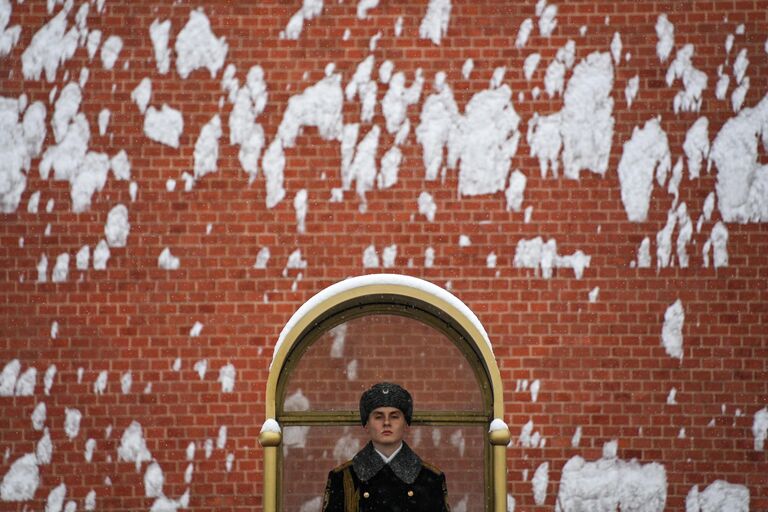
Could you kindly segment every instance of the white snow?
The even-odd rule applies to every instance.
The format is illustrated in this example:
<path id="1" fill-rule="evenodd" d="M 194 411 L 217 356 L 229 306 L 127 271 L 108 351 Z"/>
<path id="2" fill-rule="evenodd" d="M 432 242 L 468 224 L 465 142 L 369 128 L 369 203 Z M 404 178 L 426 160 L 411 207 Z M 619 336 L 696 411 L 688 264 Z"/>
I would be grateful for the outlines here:
<path id="1" fill-rule="evenodd" d="M 35 214 L 38 213 L 39 202 L 40 196 L 40 191 L 35 191 L 30 197 L 28 201 L 27 208 L 27 212 Z"/>
<path id="2" fill-rule="evenodd" d="M 46 406 L 44 402 L 39 402 L 36 406 L 31 416 L 31 419 L 34 430 L 39 431 L 43 429 L 46 419 L 47 414 L 47 410 Z"/>
<path id="3" fill-rule="evenodd" d="M 562 147 L 562 139 L 561 135 L 562 125 L 562 116 L 560 112 L 547 116 L 540 116 L 535 111 L 528 124 L 527 139 L 530 150 L 530 155 L 538 157 L 541 177 L 546 178 L 549 169 L 551 166 L 553 176 L 558 177 L 559 157 Z"/>
<path id="4" fill-rule="evenodd" d="M 217 114 L 211 118 L 207 124 L 202 127 L 194 149 L 194 176 L 196 180 L 200 179 L 207 174 L 217 171 L 217 162 L 219 154 L 219 140 L 222 134 L 220 116 Z"/>
<path id="5" fill-rule="evenodd" d="M 169 270 L 178 270 L 180 266 L 180 259 L 172 255 L 169 248 L 166 247 L 161 253 L 158 258 L 158 267 L 162 269 Z"/>
<path id="6" fill-rule="evenodd" d="M 118 204 L 110 210 L 104 230 L 107 242 L 110 247 L 125 247 L 128 235 L 130 231 L 130 224 L 128 221 L 128 211 L 126 206 L 122 204 Z"/>
<path id="7" fill-rule="evenodd" d="M 554 97 L 556 93 L 562 95 L 564 86 L 564 80 L 566 68 L 564 63 L 560 60 L 556 58 L 551 61 L 546 70 L 544 80 L 545 86 L 545 90 L 550 98 Z"/>
<path id="8" fill-rule="evenodd" d="M 700 111 L 703 91 L 707 88 L 708 77 L 705 73 L 695 68 L 691 61 L 694 54 L 694 46 L 691 44 L 687 44 L 677 51 L 675 60 L 671 64 L 666 74 L 666 82 L 668 86 L 672 85 L 676 79 L 682 79 L 684 90 L 678 92 L 673 101 L 673 109 L 676 114 L 682 110 L 683 112 Z"/>
<path id="9" fill-rule="evenodd" d="M 2 373 L 0 373 L 0 396 L 13 396 L 20 369 L 20 363 L 18 359 L 13 359 L 4 366 Z"/>
<path id="10" fill-rule="evenodd" d="M 375 268 L 380 266 L 379 257 L 377 251 L 373 245 L 369 245 L 363 252 L 363 268 Z"/>
<path id="11" fill-rule="evenodd" d="M 527 182 L 527 177 L 520 171 L 516 169 L 510 174 L 509 185 L 505 193 L 507 202 L 506 211 L 512 211 L 519 212 L 521 209 Z"/>
<path id="12" fill-rule="evenodd" d="M 507 431 L 509 430 L 508 426 L 502 419 L 498 418 L 494 418 L 489 426 L 489 432 L 500 431 Z"/>
<path id="13" fill-rule="evenodd" d="M 294 197 L 293 205 L 294 207 L 297 226 L 297 232 L 301 234 L 305 233 L 306 229 L 305 223 L 308 206 L 307 198 L 309 197 L 306 189 L 300 189 Z"/>
<path id="14" fill-rule="evenodd" d="M 445 72 L 438 72 L 435 77 L 434 87 L 435 93 L 429 96 L 424 102 L 420 116 L 420 123 L 416 130 L 417 141 L 422 145 L 424 166 L 427 180 L 435 180 L 443 163 L 444 146 L 448 143 L 452 128 L 458 116 L 458 110 L 451 89 L 445 82 Z"/>
<path id="15" fill-rule="evenodd" d="M 303 26 L 305 20 L 310 20 L 318 16 L 322 13 L 323 5 L 323 0 L 303 0 L 302 6 L 290 19 L 284 31 L 285 38 L 291 40 L 297 40 L 301 33 Z"/>
<path id="16" fill-rule="evenodd" d="M 268 418 L 263 424 L 259 432 L 264 432 L 281 433 L 281 429 L 277 421 L 272 418 Z"/>
<path id="17" fill-rule="evenodd" d="M 143 128 L 145 135 L 149 138 L 155 141 L 169 146 L 175 148 L 179 148 L 179 138 L 183 131 L 184 125 L 182 114 L 177 110 L 170 107 L 165 103 L 159 111 L 152 106 L 146 111 Z"/>
<path id="18" fill-rule="evenodd" d="M 660 14 L 657 19 L 655 28 L 658 39 L 656 46 L 656 51 L 659 58 L 660 62 L 665 62 L 674 46 L 674 26 L 668 19 L 666 14 Z"/>
<path id="19" fill-rule="evenodd" d="M 57 283 L 66 282 L 68 277 L 70 256 L 66 253 L 62 253 L 57 256 L 56 262 L 51 276 L 51 282 Z"/>
<path id="20" fill-rule="evenodd" d="M 78 409 L 71 408 L 65 408 L 65 430 L 67 437 L 71 440 L 78 436 L 82 414 Z"/>
<path id="21" fill-rule="evenodd" d="M 85 444 L 85 450 L 84 457 L 87 462 L 92 462 L 93 453 L 96 447 L 96 442 L 93 438 L 89 438 Z"/>
<path id="22" fill-rule="evenodd" d="M 32 104 L 25 112 L 23 118 L 19 119 L 21 115 L 24 95 L 19 100 L 0 97 L 0 156 L 2 156 L 2 165 L 0 165 L 0 213 L 15 213 L 27 183 L 26 173 L 30 170 L 32 158 L 39 156 L 46 133 L 45 121 L 46 111 L 44 104 L 38 101 Z M 29 209 L 35 211 L 37 206 L 31 198 Z"/>
<path id="23" fill-rule="evenodd" d="M 68 2 L 61 11 L 35 33 L 29 45 L 22 54 L 22 70 L 25 79 L 38 81 L 44 69 L 47 82 L 55 82 L 58 65 L 63 64 L 73 56 L 78 44 L 79 30 L 74 26 L 67 31 L 67 17 L 72 6 L 72 2 Z"/>
<path id="24" fill-rule="evenodd" d="M 233 364 L 229 363 L 226 365 L 221 367 L 219 371 L 219 376 L 217 381 L 221 383 L 222 391 L 224 393 L 228 393 L 233 392 L 234 388 L 235 381 L 236 375 L 236 370 Z"/>
<path id="25" fill-rule="evenodd" d="M 732 93 L 731 98 L 732 108 L 734 112 L 739 112 L 742 107 L 748 91 L 750 86 L 750 81 L 749 77 L 746 77 L 741 84 L 736 87 Z"/>
<path id="26" fill-rule="evenodd" d="M 687 159 L 690 179 L 694 179 L 699 178 L 702 161 L 708 157 L 710 148 L 709 139 L 709 122 L 707 117 L 702 116 L 688 129 L 683 146 Z"/>
<path id="27" fill-rule="evenodd" d="M 15 384 L 14 392 L 15 396 L 33 396 L 36 385 L 37 370 L 33 367 L 29 367 L 24 373 L 19 376 Z"/>
<path id="28" fill-rule="evenodd" d="M 552 278 L 552 268 L 572 268 L 577 279 L 581 279 L 584 269 L 589 267 L 591 258 L 579 250 L 568 256 L 561 256 L 557 254 L 557 245 L 555 240 L 550 238 L 545 244 L 540 236 L 532 239 L 520 239 L 517 245 L 513 263 L 514 268 L 528 268 L 536 270 L 537 275 L 540 268 L 543 277 L 547 279 Z"/>
<path id="29" fill-rule="evenodd" d="M 368 10 L 372 9 L 378 6 L 380 0 L 358 0 L 357 8 L 356 10 L 358 19 L 362 20 L 368 18 Z"/>
<path id="30" fill-rule="evenodd" d="M 676 397 L 677 391 L 676 387 L 672 387 L 668 395 L 666 402 L 669 405 L 677 405 Z"/>
<path id="31" fill-rule="evenodd" d="M 263 127 L 254 121 L 265 108 L 268 98 L 267 87 L 264 81 L 263 69 L 259 66 L 252 66 L 248 73 L 246 83 L 243 87 L 236 90 L 234 104 L 228 120 L 230 131 L 230 144 L 241 146 L 237 156 L 243 168 L 250 176 L 252 182 L 258 171 L 258 160 L 265 143 Z"/>
<path id="32" fill-rule="evenodd" d="M 204 359 L 196 362 L 193 368 L 198 374 L 200 380 L 203 380 L 206 372 L 207 372 L 208 362 L 208 361 Z"/>
<path id="33" fill-rule="evenodd" d="M 634 459 L 628 462 L 616 458 L 615 446 L 609 449 L 604 448 L 602 459 L 589 463 L 579 456 L 572 457 L 563 467 L 559 490 L 555 508 L 555 512 L 564 512 L 574 510 L 632 510 L 640 512 L 663 512 L 666 503 L 667 485 L 665 468 L 657 463 L 640 464 Z"/>
<path id="34" fill-rule="evenodd" d="M 355 154 L 349 169 L 349 177 L 356 182 L 356 192 L 361 202 L 360 210 L 365 212 L 366 206 L 366 201 L 365 194 L 373 188 L 377 171 L 375 158 L 378 147 L 380 135 L 380 129 L 378 125 L 374 125 L 358 145 L 355 151 Z"/>
<path id="35" fill-rule="evenodd" d="M 736 222 L 743 223 L 768 221 L 768 165 L 761 165 L 758 159 L 758 144 L 761 133 L 764 150 L 768 145 L 768 96 L 766 94 L 757 106 L 743 109 L 738 115 L 728 120 L 720 130 L 711 147 L 710 158 L 718 168 L 716 189 L 719 209 L 725 222 Z"/>
<path id="36" fill-rule="evenodd" d="M 612 39 L 610 47 L 611 52 L 615 66 L 618 66 L 621 60 L 622 46 L 621 36 L 619 32 L 615 32 Z"/>
<path id="37" fill-rule="evenodd" d="M 703 263 L 703 267 L 709 267 L 709 252 L 713 248 L 714 262 L 714 267 L 716 268 L 728 266 L 728 262 L 729 258 L 727 249 L 728 235 L 727 227 L 722 222 L 718 221 L 713 227 L 712 231 L 709 238 L 705 243 L 702 249 Z"/>
<path id="38" fill-rule="evenodd" d="M 108 370 L 102 370 L 99 374 L 96 380 L 93 385 L 94 393 L 98 395 L 102 395 L 106 390 L 108 379 Z"/>
<path id="39" fill-rule="evenodd" d="M 541 507 L 546 500 L 547 492 L 547 487 L 549 483 L 549 462 L 544 462 L 538 466 L 532 479 L 532 485 L 535 504 Z"/>
<path id="40" fill-rule="evenodd" d="M 49 430 L 46 426 L 43 430 L 43 434 L 36 445 L 35 456 L 39 465 L 46 465 L 51 463 L 53 446 L 50 436 Z"/>
<path id="41" fill-rule="evenodd" d="M 203 328 L 203 324 L 201 323 L 202 322 L 196 321 L 193 326 L 190 330 L 189 335 L 191 337 L 199 337 L 200 334 Z"/>
<path id="42" fill-rule="evenodd" d="M 7 28 L 12 12 L 12 5 L 10 0 L 0 0 L 0 57 L 3 57 L 9 54 L 18 41 L 21 33 L 21 26 L 17 25 Z"/>
<path id="43" fill-rule="evenodd" d="M 543 10 L 539 18 L 538 25 L 540 34 L 545 37 L 550 37 L 552 33 L 557 25 L 557 21 L 556 16 L 558 11 L 557 6 L 553 4 L 548 4 Z"/>
<path id="44" fill-rule="evenodd" d="M 219 427 L 216 444 L 216 448 L 220 449 L 224 449 L 226 445 L 227 435 L 227 427 L 223 425 Z"/>
<path id="45" fill-rule="evenodd" d="M 430 40 L 436 45 L 440 45 L 441 40 L 447 33 L 451 10 L 451 0 L 429 0 L 427 10 L 420 24 L 419 31 L 420 38 Z"/>
<path id="46" fill-rule="evenodd" d="M 729 483 L 723 480 L 716 480 L 706 488 L 703 492 L 699 492 L 699 485 L 694 485 L 689 492 L 686 498 L 686 512 L 749 512 L 750 509 L 749 504 L 750 498 L 749 489 L 742 485 Z"/>
<path id="47" fill-rule="evenodd" d="M 682 360 L 683 354 L 683 330 L 685 315 L 683 304 L 679 298 L 674 303 L 667 308 L 664 317 L 664 323 L 662 329 L 661 342 L 669 356 Z"/>
<path id="48" fill-rule="evenodd" d="M 766 439 L 768 436 L 768 407 L 764 407 L 755 413 L 752 427 L 752 431 L 754 438 L 754 451 L 763 451 Z"/>
<path id="49" fill-rule="evenodd" d="M 209 70 L 211 78 L 215 78 L 218 71 L 224 64 L 228 50 L 228 46 L 224 37 L 217 39 L 211 30 L 210 23 L 202 8 L 190 12 L 189 20 L 179 33 L 175 43 L 177 73 L 185 80 L 195 70 L 205 68 Z"/>
<path id="50" fill-rule="evenodd" d="M 520 25 L 516 38 L 515 45 L 516 48 L 519 49 L 523 48 L 527 43 L 534 25 L 532 18 L 526 18 Z"/>
<path id="51" fill-rule="evenodd" d="M 460 234 L 458 243 L 459 247 L 467 247 L 471 246 L 471 239 L 467 235 L 461 234 Z"/>
<path id="52" fill-rule="evenodd" d="M 123 40 L 118 36 L 113 35 L 108 37 L 101 47 L 101 51 L 100 55 L 104 68 L 108 70 L 112 69 L 123 47 Z"/>
<path id="53" fill-rule="evenodd" d="M 733 65 L 733 74 L 736 80 L 737 84 L 741 85 L 745 78 L 746 72 L 749 65 L 749 60 L 747 57 L 747 49 L 741 49 L 736 58 Z"/>
<path id="54" fill-rule="evenodd" d="M 581 440 L 582 434 L 582 428 L 583 427 L 579 426 L 575 429 L 574 435 L 572 436 L 571 443 L 571 447 L 576 449 L 579 445 Z"/>
<path id="55" fill-rule="evenodd" d="M 102 239 L 100 240 L 95 249 L 93 255 L 93 268 L 96 270 L 106 270 L 106 264 L 110 257 L 110 252 L 109 247 L 106 241 Z"/>
<path id="56" fill-rule="evenodd" d="M 418 210 L 419 214 L 424 215 L 430 223 L 434 221 L 434 220 L 437 207 L 431 194 L 423 190 L 418 197 Z"/>
<path id="57" fill-rule="evenodd" d="M 131 174 L 131 165 L 126 153 L 125 150 L 121 150 L 110 159 L 110 166 L 116 180 L 130 180 Z"/>
<path id="58" fill-rule="evenodd" d="M 135 102 L 138 107 L 140 112 L 144 115 L 152 94 L 152 83 L 150 78 L 145 77 L 131 93 L 131 100 Z"/>
<path id="59" fill-rule="evenodd" d="M 111 111 L 107 108 L 103 108 L 99 113 L 97 120 L 98 127 L 100 136 L 104 136 L 106 134 L 110 119 L 111 115 Z"/>
<path id="60" fill-rule="evenodd" d="M 89 60 L 92 60 L 96 53 L 101 42 L 102 32 L 97 29 L 89 31 L 86 44 L 87 52 Z"/>
<path id="61" fill-rule="evenodd" d="M 37 283 L 43 283 L 47 282 L 47 274 L 48 262 L 47 255 L 41 253 L 41 257 L 36 266 L 38 276 Z"/>
<path id="62" fill-rule="evenodd" d="M 396 72 L 389 82 L 389 88 L 382 101 L 381 109 L 386 121 L 386 128 L 388 133 L 392 134 L 397 132 L 403 128 L 403 123 L 408 121 L 406 115 L 408 107 L 418 102 L 422 92 L 424 80 L 421 69 L 417 69 L 413 83 L 407 88 L 405 88 L 405 74 L 401 72 Z"/>
<path id="63" fill-rule="evenodd" d="M 469 58 L 467 59 L 466 59 L 462 67 L 462 75 L 465 80 L 467 80 L 470 78 L 472 71 L 474 67 L 474 63 L 473 59 Z"/>
<path id="64" fill-rule="evenodd" d="M 654 118 L 647 121 L 642 129 L 636 126 L 629 141 L 624 143 L 622 156 L 618 168 L 618 173 L 621 186 L 621 196 L 628 219 L 633 222 L 644 222 L 647 217 L 653 184 L 654 173 L 660 186 L 664 186 L 664 180 L 659 180 L 660 175 L 665 177 L 671 166 L 671 160 L 669 146 L 666 134 L 660 127 L 659 119 Z"/>
<path id="65" fill-rule="evenodd" d="M 159 464 L 155 461 L 149 464 L 144 474 L 143 479 L 146 497 L 159 497 L 163 495 L 163 487 L 165 480 L 164 474 Z"/>
<path id="66" fill-rule="evenodd" d="M 232 453 L 228 453 L 225 460 L 225 468 L 227 472 L 231 472 L 233 465 L 235 457 L 236 456 Z"/>
<path id="67" fill-rule="evenodd" d="M 66 494 L 66 485 L 63 483 L 52 489 L 48 495 L 45 510 L 45 512 L 61 512 Z"/>
<path id="68" fill-rule="evenodd" d="M 384 247 L 382 251 L 382 264 L 383 268 L 391 268 L 395 266 L 395 262 L 397 254 L 397 244 L 392 244 L 392 245 Z"/>
<path id="69" fill-rule="evenodd" d="M 46 371 L 44 378 L 44 391 L 46 396 L 49 395 L 55 376 L 57 372 L 57 368 L 55 364 L 51 364 Z M 0 375 L 0 389 L 2 389 L 2 378 Z M 2 396 L 1 392 L 0 396 Z"/>
<path id="70" fill-rule="evenodd" d="M 530 81 L 540 61 L 541 57 L 540 53 L 532 53 L 526 57 L 523 65 L 524 75 L 527 81 Z"/>
<path id="71" fill-rule="evenodd" d="M 496 88 L 488 89 L 475 94 L 466 106 L 464 115 L 457 116 L 449 138 L 449 148 L 448 163 L 450 168 L 455 168 L 459 159 L 459 194 L 464 195 L 476 195 L 493 193 L 504 189 L 508 177 L 511 159 L 516 153 L 520 136 L 518 129 L 520 118 L 515 111 L 511 101 L 512 90 L 506 84 Z"/>
<path id="72" fill-rule="evenodd" d="M 86 496 L 84 503 L 84 511 L 92 511 L 96 509 L 96 492 L 92 489 Z"/>
<path id="73" fill-rule="evenodd" d="M 628 80 L 627 84 L 625 88 L 625 96 L 627 103 L 629 109 L 632 105 L 636 97 L 639 89 L 639 75 L 635 75 L 635 76 Z"/>
<path id="74" fill-rule="evenodd" d="M 172 21 L 168 20 L 161 22 L 156 18 L 150 26 L 149 32 L 153 47 L 157 70 L 161 74 L 167 74 L 170 67 L 170 49 L 168 48 L 169 36 Z"/>
<path id="75" fill-rule="evenodd" d="M 433 248 L 432 247 L 428 247 L 425 251 L 424 262 L 424 267 L 427 268 L 432 268 L 434 264 L 435 252 Z"/>
<path id="76" fill-rule="evenodd" d="M 141 424 L 133 420 L 130 425 L 125 430 L 121 438 L 121 442 L 118 448 L 118 460 L 129 462 L 135 462 L 137 473 L 141 466 L 142 462 L 151 460 L 152 456 L 146 445 Z"/>
<path id="77" fill-rule="evenodd" d="M 599 296 L 600 288 L 601 287 L 595 287 L 589 292 L 588 297 L 590 303 L 596 303 Z"/>

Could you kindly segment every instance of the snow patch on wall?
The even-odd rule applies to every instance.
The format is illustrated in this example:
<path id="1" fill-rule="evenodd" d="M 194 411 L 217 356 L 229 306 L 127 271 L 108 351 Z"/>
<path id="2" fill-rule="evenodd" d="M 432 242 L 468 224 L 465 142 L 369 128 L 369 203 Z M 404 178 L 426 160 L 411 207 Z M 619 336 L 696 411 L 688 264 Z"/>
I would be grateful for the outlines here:
<path id="1" fill-rule="evenodd" d="M 664 323 L 662 329 L 661 341 L 667 354 L 672 357 L 682 360 L 683 354 L 683 335 L 682 331 L 684 326 L 685 314 L 682 302 L 679 298 L 671 305 L 667 309 L 664 316 Z"/>
<path id="2" fill-rule="evenodd" d="M 675 113 L 683 112 L 700 111 L 703 91 L 707 88 L 707 75 L 694 67 L 691 61 L 694 54 L 694 46 L 691 44 L 687 44 L 677 51 L 675 60 L 671 64 L 666 74 L 666 82 L 669 87 L 678 79 L 682 79 L 684 90 L 678 92 L 673 101 L 673 108 Z"/>
<path id="3" fill-rule="evenodd" d="M 179 111 L 172 108 L 164 103 L 160 111 L 151 106 L 146 111 L 143 128 L 145 135 L 152 140 L 169 146 L 175 148 L 179 148 L 179 138 L 183 132 L 184 124 L 182 115 Z"/>
<path id="4" fill-rule="evenodd" d="M 162 75 L 167 74 L 170 67 L 170 59 L 171 53 L 168 47 L 170 28 L 171 30 L 171 20 L 166 20 L 161 22 L 156 18 L 150 26 L 149 32 L 153 47 L 157 70 Z"/>
<path id="5" fill-rule="evenodd" d="M 13 462 L 0 484 L 0 500 L 8 502 L 16 502 L 25 501 L 33 499 L 35 493 L 40 483 L 40 476 L 36 456 L 33 454 L 26 454 Z"/>
<path id="6" fill-rule="evenodd" d="M 175 44 L 175 50 L 177 55 L 176 62 L 177 71 L 182 79 L 186 79 L 195 69 L 206 68 L 210 71 L 211 78 L 215 78 L 218 71 L 223 65 L 228 51 L 228 46 L 224 37 L 217 39 L 211 30 L 210 21 L 201 8 L 191 12 L 187 23 L 178 34 Z"/>
<path id="7" fill-rule="evenodd" d="M 513 262 L 514 268 L 526 268 L 535 269 L 537 276 L 540 269 L 543 278 L 548 279 L 552 277 L 552 269 L 557 268 L 572 268 L 577 279 L 581 279 L 584 269 L 589 267 L 591 258 L 579 250 L 568 256 L 561 256 L 557 254 L 557 245 L 555 239 L 549 239 L 545 244 L 541 236 L 531 239 L 522 239 L 518 241 Z"/>
<path id="8" fill-rule="evenodd" d="M 665 62 L 674 46 L 674 26 L 668 19 L 666 14 L 660 14 L 657 19 L 655 29 L 658 39 L 656 46 L 656 51 L 659 58 L 660 62 Z"/>
<path id="9" fill-rule="evenodd" d="M 436 45 L 440 45 L 441 40 L 447 33 L 451 10 L 451 0 L 430 0 L 425 14 L 421 22 L 419 29 L 419 34 L 421 39 L 429 39 Z"/>
<path id="10" fill-rule="evenodd" d="M 136 463 L 136 471 L 139 471 L 142 462 L 151 460 L 152 456 L 146 445 L 141 424 L 133 420 L 130 425 L 126 428 L 121 438 L 121 442 L 118 448 L 118 460 Z"/>
<path id="11" fill-rule="evenodd" d="M 564 512 L 574 510 L 635 510 L 647 512 L 663 512 L 667 495 L 667 483 L 665 467 L 657 463 L 640 464 L 634 459 L 629 462 L 616 458 L 615 450 L 603 448 L 603 458 L 589 463 L 579 456 L 572 457 L 563 468 L 555 509 L 556 512 Z"/>
<path id="12" fill-rule="evenodd" d="M 748 488 L 742 485 L 734 484 L 729 483 L 723 480 L 716 480 L 706 488 L 703 492 L 699 492 L 699 485 L 694 485 L 689 492 L 686 498 L 686 512 L 749 512 L 749 505 L 750 497 Z"/>
<path id="13" fill-rule="evenodd" d="M 768 94 L 753 108 L 746 108 L 725 123 L 714 140 L 710 153 L 710 160 L 715 163 L 718 170 L 716 187 L 718 203 L 718 207 L 725 222 L 736 222 L 743 223 L 768 221 L 768 165 L 760 165 L 758 158 L 758 144 L 762 134 L 763 150 L 768 150 Z"/>
<path id="14" fill-rule="evenodd" d="M 318 16 L 322 13 L 323 5 L 323 0 L 303 0 L 302 6 L 290 19 L 284 31 L 285 38 L 291 40 L 297 40 L 301 34 L 305 20 L 310 20 Z"/>

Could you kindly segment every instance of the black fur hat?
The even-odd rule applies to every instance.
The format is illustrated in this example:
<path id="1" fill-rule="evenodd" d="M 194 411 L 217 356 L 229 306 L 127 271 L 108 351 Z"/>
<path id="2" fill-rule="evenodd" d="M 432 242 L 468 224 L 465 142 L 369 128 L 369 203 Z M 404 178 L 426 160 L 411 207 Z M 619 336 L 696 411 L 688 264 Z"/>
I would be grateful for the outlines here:
<path id="1" fill-rule="evenodd" d="M 361 395 L 359 407 L 360 411 L 361 425 L 365 426 L 372 411 L 377 408 L 382 407 L 393 407 L 398 409 L 403 412 L 406 421 L 410 426 L 413 412 L 413 401 L 409 392 L 405 389 L 397 384 L 385 382 L 381 382 L 373 385 Z"/>

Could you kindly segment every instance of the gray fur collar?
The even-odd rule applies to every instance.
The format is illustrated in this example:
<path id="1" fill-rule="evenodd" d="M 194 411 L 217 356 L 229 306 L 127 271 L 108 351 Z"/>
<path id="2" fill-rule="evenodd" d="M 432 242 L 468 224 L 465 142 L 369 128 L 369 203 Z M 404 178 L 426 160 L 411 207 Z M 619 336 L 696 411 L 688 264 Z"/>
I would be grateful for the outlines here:
<path id="1" fill-rule="evenodd" d="M 396 476 L 406 484 L 412 484 L 416 479 L 421 469 L 422 465 L 421 460 L 417 454 L 411 450 L 404 441 L 402 448 L 396 457 L 388 464 Z M 384 461 L 376 451 L 371 442 L 368 442 L 366 446 L 359 452 L 355 456 L 352 461 L 354 471 L 360 480 L 367 481 L 376 475 L 385 465 Z"/>

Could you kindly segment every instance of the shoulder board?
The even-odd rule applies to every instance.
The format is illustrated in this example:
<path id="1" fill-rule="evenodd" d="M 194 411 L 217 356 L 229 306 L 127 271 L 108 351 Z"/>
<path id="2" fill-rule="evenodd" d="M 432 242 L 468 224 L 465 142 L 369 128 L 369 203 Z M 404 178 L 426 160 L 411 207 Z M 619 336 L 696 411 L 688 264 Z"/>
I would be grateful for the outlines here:
<path id="1" fill-rule="evenodd" d="M 431 464 L 424 461 L 422 461 L 422 466 L 426 469 L 438 475 L 442 474 L 442 471 L 437 467 Z"/>
<path id="2" fill-rule="evenodd" d="M 331 471 L 334 473 L 338 473 L 346 469 L 352 465 L 352 460 L 350 460 L 336 467 Z"/>

